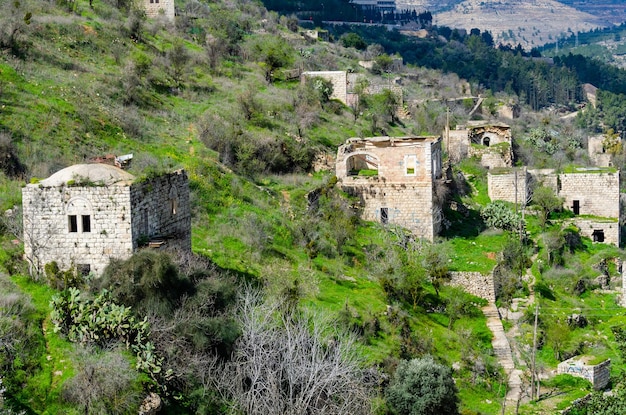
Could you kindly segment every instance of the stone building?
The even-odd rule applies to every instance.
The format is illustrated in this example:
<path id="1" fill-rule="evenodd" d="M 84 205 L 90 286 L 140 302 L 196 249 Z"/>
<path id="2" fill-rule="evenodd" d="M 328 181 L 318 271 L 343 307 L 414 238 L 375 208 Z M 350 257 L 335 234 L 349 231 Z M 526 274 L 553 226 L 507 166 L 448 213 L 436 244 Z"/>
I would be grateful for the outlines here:
<path id="1" fill-rule="evenodd" d="M 588 151 L 588 154 L 594 165 L 601 167 L 607 167 L 612 166 L 612 159 L 611 154 L 607 152 L 604 146 L 605 137 L 601 135 L 594 136 L 588 137 L 588 143 L 587 147 Z"/>
<path id="2" fill-rule="evenodd" d="M 339 148 L 336 163 L 336 174 L 339 186 L 344 190 L 360 198 L 363 218 L 368 220 L 400 225 L 412 231 L 415 235 L 432 241 L 440 229 L 441 216 L 441 204 L 436 195 L 436 180 L 442 176 L 441 159 L 441 137 L 425 136 L 423 137 L 388 137 L 352 138 Z"/>
<path id="3" fill-rule="evenodd" d="M 163 16 L 172 23 L 175 18 L 175 4 L 174 0 L 143 0 L 143 3 L 146 14 L 147 17 L 154 18 L 161 16 Z"/>
<path id="4" fill-rule="evenodd" d="M 45 264 L 56 261 L 60 269 L 76 268 L 79 273 L 100 275 L 111 258 L 126 259 L 138 248 L 149 244 L 187 250 L 191 249 L 191 221 L 188 180 L 186 173 L 182 170 L 145 180 L 135 180 L 134 176 L 114 166 L 103 164 L 80 164 L 65 168 L 38 183 L 26 185 L 22 190 L 23 202 L 24 245 L 25 255 L 31 266 L 31 272 L 41 273 Z"/>
<path id="5" fill-rule="evenodd" d="M 482 121 L 469 121 L 466 126 L 459 126 L 454 130 L 446 129 L 445 133 L 447 150 L 451 161 L 456 163 L 465 158 L 477 156 L 480 160 L 482 165 L 489 168 L 498 167 L 508 167 L 512 166 L 512 139 L 510 126 L 502 123 L 498 123 Z"/>
<path id="6" fill-rule="evenodd" d="M 347 96 L 352 94 L 348 92 L 350 91 L 354 85 L 350 85 L 351 83 L 349 77 L 350 74 L 346 71 L 309 71 L 301 73 L 301 82 L 305 83 L 307 79 L 309 79 L 318 77 L 330 81 L 333 87 L 333 92 L 330 98 L 338 100 L 349 106 L 350 98 Z"/>
<path id="7" fill-rule="evenodd" d="M 567 374 L 585 379 L 592 383 L 592 387 L 596 390 L 600 390 L 605 388 L 608 384 L 610 380 L 610 371 L 611 361 L 608 359 L 598 364 L 592 364 L 591 362 L 596 359 L 592 356 L 578 356 L 569 359 L 558 364 L 557 369 L 557 374 Z"/>
<path id="8" fill-rule="evenodd" d="M 563 207 L 572 211 L 576 217 L 568 221 L 579 227 L 581 235 L 588 237 L 594 241 L 620 245 L 620 227 L 619 222 L 621 209 L 619 184 L 620 180 L 620 173 L 618 169 L 593 167 L 591 168 L 581 168 L 565 173 L 558 173 L 551 169 L 536 170 L 516 169 L 499 169 L 491 170 L 488 175 L 488 190 L 490 199 L 521 203 L 523 194 L 529 199 L 532 195 L 532 188 L 534 184 L 540 184 L 553 189 L 556 195 L 563 198 Z M 515 189 L 517 185 L 517 199 L 515 199 Z"/>

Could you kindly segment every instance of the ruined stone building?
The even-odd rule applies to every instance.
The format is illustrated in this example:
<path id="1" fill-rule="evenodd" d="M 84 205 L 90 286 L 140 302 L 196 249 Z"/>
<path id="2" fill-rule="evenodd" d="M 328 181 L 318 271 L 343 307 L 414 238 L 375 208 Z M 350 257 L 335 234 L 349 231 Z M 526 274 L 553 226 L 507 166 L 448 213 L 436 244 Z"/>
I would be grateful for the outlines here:
<path id="1" fill-rule="evenodd" d="M 100 275 L 111 258 L 127 259 L 137 248 L 150 244 L 186 250 L 191 249 L 191 221 L 188 180 L 186 173 L 182 170 L 143 180 L 136 180 L 134 176 L 114 166 L 103 164 L 78 164 L 61 170 L 44 180 L 24 187 L 22 193 L 25 255 L 31 266 L 31 272 L 42 272 L 45 264 L 56 261 L 60 269 L 76 268 L 79 273 Z"/>
<path id="2" fill-rule="evenodd" d="M 366 220 L 377 221 L 384 224 L 396 224 L 411 230 L 415 235 L 432 241 L 440 229 L 441 215 L 441 204 L 436 196 L 436 180 L 442 176 L 441 159 L 441 138 L 433 136 L 423 137 L 388 137 L 352 138 L 339 148 L 336 163 L 336 174 L 339 186 L 347 192 L 360 198 L 362 210 L 362 217 Z"/>
<path id="3" fill-rule="evenodd" d="M 482 165 L 489 168 L 498 167 L 508 167 L 512 166 L 513 155 L 512 150 L 512 139 L 510 126 L 502 123 L 482 121 L 469 121 L 466 126 L 459 126 L 454 130 L 447 129 L 444 135 L 446 140 L 446 145 L 451 163 L 456 163 L 465 158 L 477 156 L 480 160 Z"/>
<path id="4" fill-rule="evenodd" d="M 588 137 L 587 142 L 587 146 L 589 158 L 593 161 L 593 164 L 599 167 L 607 167 L 612 166 L 612 157 L 610 153 L 606 151 L 604 144 L 605 139 L 604 135 L 598 135 L 594 136 Z"/>
<path id="5" fill-rule="evenodd" d="M 579 228 L 581 235 L 589 237 L 594 241 L 620 245 L 620 231 L 619 220 L 621 211 L 619 181 L 620 183 L 620 171 L 612 168 L 588 167 L 562 173 L 558 173 L 552 169 L 539 170 L 513 169 L 497 169 L 489 171 L 488 178 L 489 197 L 493 200 L 502 200 L 521 203 L 524 197 L 528 198 L 532 197 L 532 188 L 536 185 L 542 185 L 552 188 L 557 196 L 562 197 L 564 201 L 563 207 L 572 211 L 576 217 L 570 221 Z M 515 191 L 517 185 L 517 200 Z"/>
<path id="6" fill-rule="evenodd" d="M 175 18 L 175 4 L 174 0 L 143 0 L 143 4 L 145 12 L 147 17 L 154 18 L 162 16 L 171 22 L 173 22 Z"/>

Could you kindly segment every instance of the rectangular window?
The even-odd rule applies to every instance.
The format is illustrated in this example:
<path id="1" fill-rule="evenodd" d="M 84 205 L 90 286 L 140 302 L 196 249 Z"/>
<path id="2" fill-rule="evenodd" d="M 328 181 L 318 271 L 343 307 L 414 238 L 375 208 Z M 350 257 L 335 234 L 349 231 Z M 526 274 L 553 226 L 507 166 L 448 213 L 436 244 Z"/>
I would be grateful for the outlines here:
<path id="1" fill-rule="evenodd" d="M 415 155 L 407 155 L 405 158 L 406 175 L 408 176 L 412 176 L 416 175 L 417 163 L 417 156 Z"/>
<path id="2" fill-rule="evenodd" d="M 77 274 L 84 277 L 89 275 L 91 271 L 91 269 L 90 264 L 77 264 L 76 266 Z"/>
<path id="3" fill-rule="evenodd" d="M 579 200 L 575 200 L 574 199 L 572 209 L 573 207 L 573 212 L 575 215 L 579 215 L 580 213 L 580 204 Z"/>
<path id="4" fill-rule="evenodd" d="M 82 232 L 91 232 L 91 226 L 90 215 L 82 215 Z"/>
<path id="5" fill-rule="evenodd" d="M 381 217 L 380 215 L 381 223 L 383 224 L 387 224 L 388 222 L 388 208 L 381 208 L 381 213 L 380 211 Z"/>
<path id="6" fill-rule="evenodd" d="M 70 233 L 73 233 L 78 232 L 78 228 L 77 217 L 76 215 L 68 215 L 68 228 Z"/>

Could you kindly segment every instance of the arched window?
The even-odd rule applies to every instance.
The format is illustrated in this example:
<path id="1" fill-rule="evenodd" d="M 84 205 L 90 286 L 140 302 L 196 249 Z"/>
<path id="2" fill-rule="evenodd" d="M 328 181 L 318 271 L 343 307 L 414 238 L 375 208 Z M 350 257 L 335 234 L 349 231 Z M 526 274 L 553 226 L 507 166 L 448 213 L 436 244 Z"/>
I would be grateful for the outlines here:
<path id="1" fill-rule="evenodd" d="M 68 223 L 68 233 L 90 233 L 92 230 L 92 208 L 90 203 L 87 199 L 80 197 L 73 198 L 67 203 L 66 212 Z"/>

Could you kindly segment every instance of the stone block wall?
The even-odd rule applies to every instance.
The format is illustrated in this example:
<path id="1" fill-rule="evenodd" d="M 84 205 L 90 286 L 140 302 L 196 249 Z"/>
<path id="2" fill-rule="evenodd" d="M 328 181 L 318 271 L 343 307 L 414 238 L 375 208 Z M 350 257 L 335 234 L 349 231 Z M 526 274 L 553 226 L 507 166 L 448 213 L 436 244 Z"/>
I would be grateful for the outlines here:
<path id="1" fill-rule="evenodd" d="M 152 179 L 133 184 L 130 193 L 130 202 L 132 218 L 133 249 L 139 248 L 141 242 L 145 242 L 149 239 L 160 238 L 165 239 L 169 247 L 187 250 L 191 249 L 191 214 L 190 210 L 188 178 L 185 171 L 181 170 L 171 173 L 162 175 Z"/>
<path id="2" fill-rule="evenodd" d="M 451 162 L 458 162 L 467 157 L 469 150 L 469 145 L 468 130 L 463 129 L 461 130 L 451 130 L 445 134 L 449 135 L 448 136 L 448 152 Z"/>
<path id="3" fill-rule="evenodd" d="M 516 171 L 509 169 L 505 171 L 493 173 L 488 171 L 488 193 L 491 201 L 501 200 L 513 203 L 517 202 L 521 204 L 527 200 L 530 194 L 529 184 L 530 178 L 525 168 Z"/>
<path id="4" fill-rule="evenodd" d="M 468 157 L 478 157 L 482 166 L 489 168 L 495 168 L 512 167 L 512 154 L 509 147 L 488 147 L 478 148 L 470 145 L 468 148 Z"/>
<path id="5" fill-rule="evenodd" d="M 581 236 L 587 237 L 596 242 L 601 242 L 597 238 L 597 233 L 601 232 L 603 236 L 603 243 L 617 245 L 619 248 L 620 244 L 620 228 L 618 220 L 610 221 L 612 220 L 593 219 L 581 218 L 577 217 L 568 221 L 569 223 L 573 223 L 580 231 Z"/>
<path id="6" fill-rule="evenodd" d="M 601 390 L 607 386 L 610 380 L 610 367 L 611 363 L 610 359 L 596 365 L 589 365 L 588 363 L 593 357 L 575 357 L 560 363 L 557 367 L 557 374 L 567 374 L 589 380 L 592 384 L 593 388 L 597 390 Z"/>
<path id="7" fill-rule="evenodd" d="M 174 0 L 143 0 L 144 7 L 147 17 L 153 18 L 158 17 L 162 15 L 170 21 L 173 22 L 175 18 L 175 7 Z"/>
<path id="8" fill-rule="evenodd" d="M 89 265 L 89 271 L 99 275 L 108 264 L 111 258 L 127 258 L 133 251 L 130 204 L 130 187 L 126 185 L 122 186 L 93 186 L 83 187 L 79 186 L 43 187 L 39 185 L 28 185 L 22 189 L 23 199 L 23 207 L 25 246 L 25 255 L 34 268 L 34 272 L 43 272 L 44 265 L 55 260 L 61 269 L 68 269 L 73 266 Z M 75 232 L 71 231 L 70 215 L 77 217 Z M 84 229 L 83 216 L 89 216 L 89 230 Z"/>
<path id="9" fill-rule="evenodd" d="M 581 215 L 590 215 L 613 218 L 619 218 L 620 211 L 619 180 L 619 172 L 612 173 L 608 172 L 593 172 L 589 173 L 577 173 L 559 174 L 558 179 L 558 195 L 564 198 L 564 206 L 571 210 L 574 205 L 574 201 L 578 201 Z"/>
<path id="10" fill-rule="evenodd" d="M 331 82 L 333 86 L 333 92 L 330 99 L 337 99 L 347 105 L 348 103 L 347 94 L 348 82 L 347 71 L 310 71 L 308 72 L 303 72 L 301 76 L 301 82 L 304 83 L 308 79 L 318 77 L 322 78 Z"/>
<path id="11" fill-rule="evenodd" d="M 433 203 L 433 192 L 432 185 L 426 184 L 387 184 L 375 178 L 358 178 L 352 181 L 349 177 L 341 188 L 349 193 L 360 198 L 362 206 L 362 216 L 363 220 L 383 222 L 383 215 L 388 223 L 399 225 L 408 229 L 418 236 L 432 241 L 440 230 L 441 208 Z"/>
<path id="12" fill-rule="evenodd" d="M 493 277 L 491 274 L 486 275 L 479 272 L 450 272 L 451 278 L 449 285 L 460 287 L 469 293 L 481 298 L 483 298 L 491 302 L 495 302 L 496 296 L 495 287 Z"/>

